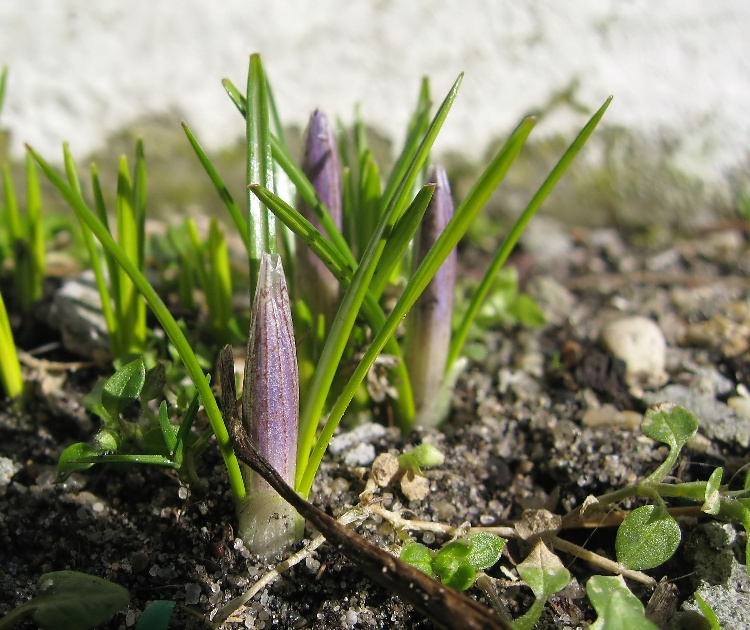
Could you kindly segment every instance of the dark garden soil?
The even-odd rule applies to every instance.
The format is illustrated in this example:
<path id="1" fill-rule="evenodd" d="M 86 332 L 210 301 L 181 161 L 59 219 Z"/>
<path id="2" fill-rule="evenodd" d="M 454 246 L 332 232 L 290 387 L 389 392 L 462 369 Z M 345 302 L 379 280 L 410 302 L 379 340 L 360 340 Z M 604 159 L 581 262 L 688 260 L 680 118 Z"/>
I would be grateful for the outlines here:
<path id="1" fill-rule="evenodd" d="M 667 449 L 642 436 L 637 425 L 647 405 L 664 399 L 692 408 L 701 422 L 700 434 L 686 447 L 674 473 L 681 480 L 706 480 L 714 468 L 723 465 L 727 481 L 749 462 L 750 408 L 736 393 L 750 387 L 750 307 L 748 303 L 750 251 L 743 226 L 684 235 L 668 234 L 651 244 L 607 230 L 572 229 L 547 223 L 540 247 L 530 235 L 524 256 L 518 260 L 527 289 L 546 311 L 547 324 L 537 329 L 495 327 L 468 348 L 473 359 L 457 384 L 451 418 L 442 430 L 422 429 L 403 437 L 393 428 L 360 427 L 348 442 L 342 437 L 325 461 L 310 499 L 336 518 L 360 501 L 375 454 L 398 453 L 428 441 L 446 453 L 445 465 L 425 471 L 430 491 L 423 500 L 408 500 L 397 481 L 380 491 L 383 506 L 410 519 L 488 526 L 513 524 L 525 510 L 543 508 L 562 514 L 580 505 L 588 495 L 598 495 L 642 479 L 663 460 Z M 20 415 L 4 408 L 0 422 L 0 615 L 34 596 L 40 574 L 68 568 L 104 577 L 129 589 L 132 602 L 104 628 L 133 628 L 149 600 L 177 601 L 171 628 L 202 628 L 228 600 L 241 594 L 268 570 L 233 537 L 234 511 L 218 449 L 208 449 L 197 465 L 207 487 L 190 489 L 167 471 L 143 467 L 99 467 L 72 475 L 66 483 L 53 485 L 58 455 L 68 444 L 91 439 L 97 423 L 82 410 L 81 400 L 100 372 L 93 368 L 42 374 L 29 410 Z M 325 544 L 261 592 L 226 622 L 225 628 L 431 628 L 435 625 L 368 579 L 338 552 Z M 672 585 L 651 609 L 660 628 L 700 628 L 683 608 L 698 588 L 728 628 L 750 627 L 750 586 L 744 566 L 745 535 L 738 526 L 690 516 L 680 518 L 684 540 L 673 559 L 647 574 Z M 640 315 L 656 320 L 667 340 L 666 382 L 634 395 L 625 383 L 625 366 L 596 344 L 603 324 L 623 315 Z M 596 617 L 584 591 L 589 576 L 606 571 L 559 551 L 574 580 L 548 602 L 539 628 L 586 628 Z M 531 606 L 531 590 L 513 583 L 513 568 L 529 551 L 517 541 L 511 541 L 501 562 L 490 570 L 504 604 L 515 618 Z M 615 527 L 563 530 L 559 536 L 613 559 Z M 389 523 L 375 516 L 356 526 L 358 531 L 382 547 L 397 550 L 402 540 Z M 479 252 L 463 252 L 473 260 L 465 275 L 478 275 L 487 262 Z M 436 548 L 450 537 L 414 531 L 411 536 Z M 646 605 L 654 589 L 627 582 Z M 486 596 L 475 586 L 467 593 L 487 604 Z"/>

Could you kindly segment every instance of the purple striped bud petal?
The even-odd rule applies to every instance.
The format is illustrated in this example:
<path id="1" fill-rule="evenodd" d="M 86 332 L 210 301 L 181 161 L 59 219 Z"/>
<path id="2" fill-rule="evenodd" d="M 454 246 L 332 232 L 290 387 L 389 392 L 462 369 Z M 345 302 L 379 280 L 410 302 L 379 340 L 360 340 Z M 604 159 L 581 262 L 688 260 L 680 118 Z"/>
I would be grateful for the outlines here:
<path id="1" fill-rule="evenodd" d="M 306 134 L 305 149 L 302 166 L 304 172 L 313 185 L 318 196 L 328 209 L 335 225 L 340 229 L 342 225 L 342 174 L 336 138 L 332 128 L 323 112 L 316 109 L 311 116 Z M 308 304 L 314 315 L 323 314 L 328 327 L 338 307 L 338 299 L 339 285 L 337 280 L 313 252 L 306 245 L 298 239 L 296 245 L 296 285 L 298 296 Z M 300 199 L 298 206 L 300 213 L 327 236 L 320 223 L 310 208 Z"/>
<path id="2" fill-rule="evenodd" d="M 416 406 L 418 410 L 435 398 L 446 371 L 446 362 L 449 349 L 457 268 L 457 256 L 455 248 L 445 260 L 408 315 L 405 356 Z M 419 265 L 453 216 L 454 207 L 447 175 L 443 166 L 430 168 L 427 181 L 436 184 L 435 192 L 415 236 L 413 257 L 414 269 Z M 443 418 L 425 418 L 423 413 L 418 415 L 418 422 L 438 424 Z"/>
<path id="3" fill-rule="evenodd" d="M 262 254 L 258 282 L 252 310 L 244 378 L 242 419 L 249 436 L 260 452 L 276 469 L 289 485 L 295 484 L 297 440 L 299 413 L 299 384 L 296 351 L 288 293 L 281 258 L 277 255 Z M 247 497 L 240 509 L 240 536 L 250 550 L 264 557 L 274 555 L 301 537 L 303 523 L 296 511 L 253 471 L 245 470 Z"/>

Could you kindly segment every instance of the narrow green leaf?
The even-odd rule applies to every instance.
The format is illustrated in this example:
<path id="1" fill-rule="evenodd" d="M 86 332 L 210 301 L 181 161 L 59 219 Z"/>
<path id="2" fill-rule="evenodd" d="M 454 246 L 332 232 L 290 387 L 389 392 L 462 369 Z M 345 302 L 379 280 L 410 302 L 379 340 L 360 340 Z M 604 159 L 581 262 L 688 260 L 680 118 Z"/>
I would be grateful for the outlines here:
<path id="1" fill-rule="evenodd" d="M 247 221 L 234 200 L 226 185 L 185 122 L 183 122 L 182 127 L 189 141 L 199 160 L 229 213 L 238 233 L 242 239 L 246 249 L 249 249 L 249 238 Z"/>
<path id="2" fill-rule="evenodd" d="M 631 630 L 636 628 L 640 630 L 658 630 L 657 626 L 646 618 L 643 605 L 628 589 L 622 576 L 614 577 L 597 575 L 592 577 L 587 581 L 586 588 L 588 596 L 598 615 L 597 620 L 590 626 L 590 630 Z"/>
<path id="3" fill-rule="evenodd" d="M 706 601 L 696 592 L 693 596 L 701 612 L 701 613 L 708 623 L 710 630 L 721 630 L 721 626 L 715 613 Z"/>
<path id="4" fill-rule="evenodd" d="M 17 351 L 4 301 L 0 292 L 0 380 L 2 383 L 5 394 L 9 399 L 14 399 L 21 395 L 23 388 L 23 382 L 21 368 L 17 355 Z"/>
<path id="5" fill-rule="evenodd" d="M 162 401 L 159 408 L 158 417 L 160 430 L 166 446 L 170 455 L 171 455 L 175 452 L 177 445 L 177 433 L 178 429 L 170 422 L 167 409 L 166 401 Z"/>
<path id="6" fill-rule="evenodd" d="M 584 127 L 560 159 L 519 217 L 504 240 L 473 296 L 470 305 L 452 339 L 447 365 L 451 365 L 458 357 L 472 323 L 482 303 L 491 289 L 494 277 L 504 264 L 528 224 L 593 132 L 611 102 L 610 96 Z M 487 178 L 483 175 L 469 194 L 471 197 L 475 190 L 479 198 L 478 202 L 484 205 L 489 197 L 480 193 L 479 187 L 490 188 L 490 194 L 502 180 L 510 163 L 504 168 L 500 168 L 501 156 L 506 149 L 503 148 L 485 173 L 494 167 L 496 171 L 493 179 Z"/>
<path id="7" fill-rule="evenodd" d="M 2 113 L 6 91 L 8 71 L 8 67 L 4 65 L 0 71 L 0 113 Z"/>
<path id="8" fill-rule="evenodd" d="M 671 557 L 679 546 L 681 538 L 681 531 L 677 521 L 660 505 L 646 505 L 633 510 L 625 519 L 618 529 L 615 545 L 618 562 L 630 569 L 637 570 L 645 570 L 659 566 Z"/>
<path id="9" fill-rule="evenodd" d="M 250 60 L 247 83 L 246 102 L 247 111 L 246 120 L 246 139 L 247 147 L 246 180 L 247 186 L 260 185 L 270 190 L 274 188 L 274 171 L 271 146 L 270 117 L 268 104 L 267 83 L 260 55 L 252 54 Z M 251 295 L 254 296 L 260 265 L 260 260 L 263 253 L 276 253 L 276 238 L 275 221 L 271 220 L 268 211 L 259 199 L 248 190 L 246 194 L 248 213 L 248 231 Z"/>
<path id="10" fill-rule="evenodd" d="M 428 184 L 422 188 L 399 220 L 388 238 L 376 270 L 373 276 L 370 287 L 370 294 L 377 300 L 382 294 L 391 276 L 393 270 L 401 261 L 421 222 L 435 190 L 436 184 Z"/>

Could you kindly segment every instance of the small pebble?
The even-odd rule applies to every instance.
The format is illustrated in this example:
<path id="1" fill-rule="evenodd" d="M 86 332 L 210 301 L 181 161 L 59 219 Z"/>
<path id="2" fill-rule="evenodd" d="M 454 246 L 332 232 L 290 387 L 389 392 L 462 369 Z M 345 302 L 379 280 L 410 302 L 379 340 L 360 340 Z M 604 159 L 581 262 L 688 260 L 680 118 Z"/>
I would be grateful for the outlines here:
<path id="1" fill-rule="evenodd" d="M 657 388 L 667 382 L 668 376 L 665 370 L 666 358 L 666 341 L 663 333 L 657 323 L 648 318 L 640 316 L 631 316 L 613 320 L 604 326 L 601 332 L 600 341 L 604 348 L 626 363 L 626 379 L 631 387 Z"/>

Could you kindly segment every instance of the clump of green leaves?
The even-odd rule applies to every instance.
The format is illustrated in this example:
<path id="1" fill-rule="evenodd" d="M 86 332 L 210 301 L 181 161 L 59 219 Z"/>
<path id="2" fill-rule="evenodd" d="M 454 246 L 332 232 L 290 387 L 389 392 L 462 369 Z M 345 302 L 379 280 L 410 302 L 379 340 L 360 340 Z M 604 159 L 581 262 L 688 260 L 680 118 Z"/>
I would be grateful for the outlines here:
<path id="1" fill-rule="evenodd" d="M 405 545 L 400 554 L 401 559 L 431 576 L 437 578 L 443 583 L 456 590 L 465 590 L 471 587 L 476 580 L 477 572 L 489 568 L 498 562 L 506 542 L 502 537 L 482 531 L 467 538 L 459 539 L 449 543 L 436 552 L 420 543 L 412 542 Z"/>
<path id="2" fill-rule="evenodd" d="M 149 411 L 148 403 L 162 396 L 166 381 L 164 364 L 159 364 L 147 371 L 143 357 L 139 358 L 119 368 L 109 379 L 100 379 L 93 391 L 84 400 L 85 407 L 100 418 L 102 424 L 92 443 L 76 443 L 66 448 L 60 456 L 58 466 L 58 481 L 62 481 L 73 472 L 87 469 L 96 464 L 112 463 L 143 464 L 174 468 L 190 481 L 199 482 L 193 466 L 194 458 L 205 448 L 210 432 L 200 437 L 193 432 L 192 428 L 199 409 L 199 400 L 196 394 L 178 426 L 171 423 L 166 401 L 162 400 L 155 415 Z M 133 414 L 133 409 L 139 401 L 138 413 Z"/>

